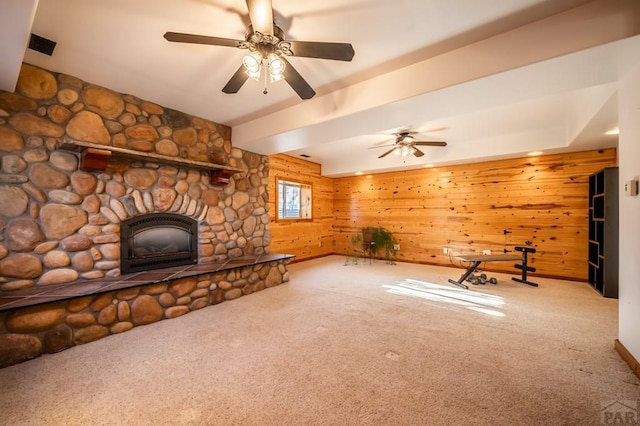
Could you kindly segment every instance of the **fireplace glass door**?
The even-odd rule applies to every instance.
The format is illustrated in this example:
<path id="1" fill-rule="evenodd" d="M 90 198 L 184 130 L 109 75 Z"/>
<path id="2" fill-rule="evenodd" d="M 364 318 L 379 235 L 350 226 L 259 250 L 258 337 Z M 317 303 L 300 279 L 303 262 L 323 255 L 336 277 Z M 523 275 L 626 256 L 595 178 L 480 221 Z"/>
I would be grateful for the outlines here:
<path id="1" fill-rule="evenodd" d="M 157 213 L 138 216 L 121 223 L 121 273 L 128 273 L 197 263 L 197 222 L 191 218 L 176 214 L 162 213 Z"/>

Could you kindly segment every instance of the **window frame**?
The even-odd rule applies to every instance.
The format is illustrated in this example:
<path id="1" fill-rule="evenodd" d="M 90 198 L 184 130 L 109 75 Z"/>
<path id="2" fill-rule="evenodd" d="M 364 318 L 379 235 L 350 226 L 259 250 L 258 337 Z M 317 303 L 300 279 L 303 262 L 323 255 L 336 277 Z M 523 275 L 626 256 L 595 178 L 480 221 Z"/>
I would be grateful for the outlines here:
<path id="1" fill-rule="evenodd" d="M 276 177 L 275 186 L 276 191 L 275 208 L 275 220 L 279 222 L 308 222 L 313 221 L 313 185 L 309 182 L 299 180 L 286 177 Z M 299 215 L 295 217 L 280 217 L 281 191 L 281 182 L 292 184 L 291 186 L 299 186 L 299 196 L 300 198 L 298 206 Z M 308 187 L 309 195 L 309 205 L 308 207 L 309 217 L 303 217 L 301 216 L 303 209 L 302 203 L 303 191 L 303 187 Z"/>

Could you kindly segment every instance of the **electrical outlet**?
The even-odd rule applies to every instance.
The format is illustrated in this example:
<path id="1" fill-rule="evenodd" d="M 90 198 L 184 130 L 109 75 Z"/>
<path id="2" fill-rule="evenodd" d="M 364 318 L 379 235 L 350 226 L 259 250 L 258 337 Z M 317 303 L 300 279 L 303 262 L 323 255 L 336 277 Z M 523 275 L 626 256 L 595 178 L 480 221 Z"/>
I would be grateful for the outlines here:
<path id="1" fill-rule="evenodd" d="M 443 254 L 449 254 L 450 250 L 450 248 L 446 247 L 445 247 L 441 250 L 443 250 Z"/>
<path id="2" fill-rule="evenodd" d="M 483 250 L 482 253 L 484 255 L 491 255 L 491 250 Z"/>
<path id="3" fill-rule="evenodd" d="M 394 244 L 393 248 L 394 248 L 395 251 L 399 251 L 400 249 L 400 245 L 398 244 Z"/>
<path id="4" fill-rule="evenodd" d="M 321 241 L 319 241 L 319 247 L 323 247 L 323 242 Z"/>

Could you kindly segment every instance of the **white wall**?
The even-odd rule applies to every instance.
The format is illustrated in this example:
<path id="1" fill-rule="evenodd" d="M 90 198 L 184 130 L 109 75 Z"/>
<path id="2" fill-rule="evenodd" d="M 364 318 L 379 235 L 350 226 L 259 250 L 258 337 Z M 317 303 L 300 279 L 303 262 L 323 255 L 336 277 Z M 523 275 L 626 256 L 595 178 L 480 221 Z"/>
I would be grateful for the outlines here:
<path id="1" fill-rule="evenodd" d="M 0 89 L 9 92 L 14 92 L 26 49 L 28 45 L 30 37 L 32 24 L 34 19 L 38 3 L 38 0 L 0 0 L 0 9 L 2 12 L 0 15 L 0 40 L 2 40 L 2 59 L 0 62 Z"/>
<path id="2" fill-rule="evenodd" d="M 633 72 L 623 78 L 620 83 L 619 96 L 619 125 L 620 129 L 618 155 L 620 186 L 620 218 L 619 313 L 619 340 L 632 354 L 636 360 L 640 360 L 640 196 L 630 197 L 624 195 L 624 182 L 634 178 L 640 177 L 640 66 L 637 66 Z"/>

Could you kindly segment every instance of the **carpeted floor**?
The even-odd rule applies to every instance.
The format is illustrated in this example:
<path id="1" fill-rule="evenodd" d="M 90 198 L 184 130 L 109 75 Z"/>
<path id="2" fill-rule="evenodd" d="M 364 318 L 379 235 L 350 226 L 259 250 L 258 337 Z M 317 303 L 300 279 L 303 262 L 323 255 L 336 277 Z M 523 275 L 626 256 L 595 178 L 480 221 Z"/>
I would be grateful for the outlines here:
<path id="1" fill-rule="evenodd" d="M 604 414 L 636 405 L 640 397 L 640 383 L 612 347 L 617 334 L 617 301 L 603 298 L 584 283 L 535 278 L 541 285 L 537 289 L 510 281 L 510 275 L 498 274 L 498 285 L 473 286 L 468 292 L 446 282 L 461 275 L 460 269 L 408 264 L 388 265 L 381 261 L 343 267 L 344 257 L 334 256 L 289 265 L 291 282 L 252 295 L 201 310 L 173 320 L 163 321 L 0 370 L 0 424 L 7 425 L 201 425 L 599 425 Z"/>

